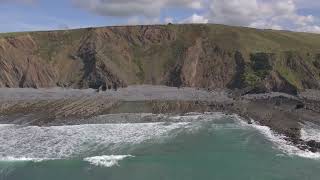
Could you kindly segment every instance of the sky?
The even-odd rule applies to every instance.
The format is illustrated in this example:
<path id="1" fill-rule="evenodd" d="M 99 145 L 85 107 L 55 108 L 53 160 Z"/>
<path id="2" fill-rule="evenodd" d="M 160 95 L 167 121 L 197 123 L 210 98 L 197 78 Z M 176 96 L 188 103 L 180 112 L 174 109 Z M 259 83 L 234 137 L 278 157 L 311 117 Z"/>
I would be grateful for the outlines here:
<path id="1" fill-rule="evenodd" d="M 209 23 L 251 27 L 265 29 L 273 29 L 320 33 L 320 0 L 0 0 L 0 32 L 32 31 L 45 30 L 68 29 L 87 27 L 122 25 L 153 24 L 162 24 L 173 23 L 177 24 L 190 23 Z"/>

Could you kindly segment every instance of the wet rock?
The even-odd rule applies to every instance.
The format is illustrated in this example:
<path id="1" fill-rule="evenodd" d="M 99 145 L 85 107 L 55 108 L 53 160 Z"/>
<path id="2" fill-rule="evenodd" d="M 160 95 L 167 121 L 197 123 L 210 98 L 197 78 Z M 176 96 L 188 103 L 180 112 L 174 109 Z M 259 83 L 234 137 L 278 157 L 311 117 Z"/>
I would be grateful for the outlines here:
<path id="1" fill-rule="evenodd" d="M 308 141 L 307 144 L 308 146 L 312 148 L 319 149 L 320 151 L 320 142 L 314 141 L 316 140 L 310 140 L 312 141 Z"/>

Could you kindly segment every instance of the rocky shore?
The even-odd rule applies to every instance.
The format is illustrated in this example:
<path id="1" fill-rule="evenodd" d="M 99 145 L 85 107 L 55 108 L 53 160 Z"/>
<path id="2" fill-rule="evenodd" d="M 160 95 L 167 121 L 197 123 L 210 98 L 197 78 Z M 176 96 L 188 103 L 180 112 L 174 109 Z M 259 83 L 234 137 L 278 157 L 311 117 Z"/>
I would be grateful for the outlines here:
<path id="1" fill-rule="evenodd" d="M 155 122 L 164 121 L 164 118 L 152 118 L 149 116 L 141 116 L 141 118 L 131 118 L 130 113 L 174 114 L 181 115 L 192 112 L 220 112 L 228 114 L 236 114 L 243 118 L 250 124 L 256 122 L 262 125 L 267 126 L 277 133 L 285 135 L 287 140 L 291 142 L 301 149 L 316 152 L 320 152 L 320 139 L 314 139 L 303 140 L 301 137 L 301 129 L 304 124 L 309 123 L 320 125 L 320 101 L 317 97 L 318 91 L 307 91 L 294 96 L 282 93 L 254 94 L 240 95 L 234 91 L 224 90 L 207 91 L 199 89 L 187 88 L 176 88 L 160 86 L 128 86 L 130 87 L 112 91 L 98 92 L 94 90 L 48 89 L 0 89 L 0 123 L 5 124 L 11 124 L 45 126 L 87 124 L 112 123 L 126 123 Z"/>

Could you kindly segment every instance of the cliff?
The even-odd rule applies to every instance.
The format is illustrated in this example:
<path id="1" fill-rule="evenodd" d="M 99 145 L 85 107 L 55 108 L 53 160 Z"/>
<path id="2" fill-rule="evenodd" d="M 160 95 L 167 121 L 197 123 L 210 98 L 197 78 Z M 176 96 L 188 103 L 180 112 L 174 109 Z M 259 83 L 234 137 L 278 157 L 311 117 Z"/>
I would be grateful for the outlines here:
<path id="1" fill-rule="evenodd" d="M 242 89 L 246 92 L 260 92 L 279 91 L 294 94 L 298 91 L 308 89 L 320 89 L 320 35 L 314 34 L 268 30 L 260 30 L 248 28 L 219 25 L 154 25 L 152 26 L 128 26 L 93 28 L 60 31 L 40 32 L 29 32 L 0 34 L 0 87 L 31 87 L 35 88 L 56 86 L 78 88 L 98 88 L 105 85 L 110 87 L 114 86 L 121 87 L 136 84 L 145 84 L 194 87 L 214 89 L 219 88 Z"/>

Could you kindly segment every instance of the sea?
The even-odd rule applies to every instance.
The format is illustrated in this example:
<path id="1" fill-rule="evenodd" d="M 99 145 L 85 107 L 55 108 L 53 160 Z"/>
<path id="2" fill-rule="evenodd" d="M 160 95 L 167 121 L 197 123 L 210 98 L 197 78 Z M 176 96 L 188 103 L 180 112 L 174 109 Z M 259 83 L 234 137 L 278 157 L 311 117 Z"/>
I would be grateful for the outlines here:
<path id="1" fill-rule="evenodd" d="M 300 150 L 285 140 L 284 136 L 277 134 L 268 128 L 257 123 L 248 124 L 236 115 L 228 115 L 220 113 L 190 113 L 182 116 L 174 115 L 149 115 L 156 116 L 160 119 L 165 117 L 167 121 L 147 123 L 97 124 L 90 124 L 42 127 L 5 124 L 0 125 L 0 180 L 6 180 L 320 180 L 320 154 Z M 320 128 L 312 124 L 306 124 L 302 130 L 302 138 L 309 139 L 320 138 Z M 138 118 L 142 114 L 137 114 Z"/>

